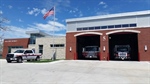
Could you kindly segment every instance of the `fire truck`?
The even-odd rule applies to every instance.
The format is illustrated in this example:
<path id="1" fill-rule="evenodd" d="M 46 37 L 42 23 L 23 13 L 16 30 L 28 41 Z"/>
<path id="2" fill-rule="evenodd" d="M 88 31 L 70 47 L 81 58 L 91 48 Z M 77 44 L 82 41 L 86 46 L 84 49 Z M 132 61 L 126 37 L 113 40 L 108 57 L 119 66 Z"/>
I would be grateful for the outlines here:
<path id="1" fill-rule="evenodd" d="M 100 50 L 98 46 L 87 46 L 83 48 L 82 54 L 84 58 L 98 58 L 99 56 L 99 54 Z"/>
<path id="2" fill-rule="evenodd" d="M 130 60 L 131 58 L 131 49 L 130 45 L 115 45 L 114 50 L 114 59 L 118 59 L 125 60 L 125 59 Z"/>

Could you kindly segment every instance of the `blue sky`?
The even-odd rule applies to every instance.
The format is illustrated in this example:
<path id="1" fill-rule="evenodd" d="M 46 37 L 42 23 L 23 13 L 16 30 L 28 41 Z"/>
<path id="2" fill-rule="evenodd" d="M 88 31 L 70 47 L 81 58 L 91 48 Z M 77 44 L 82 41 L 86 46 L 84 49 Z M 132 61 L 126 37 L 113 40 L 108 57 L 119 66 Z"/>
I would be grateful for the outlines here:
<path id="1" fill-rule="evenodd" d="M 1 16 L 7 18 L 9 21 L 2 25 L 5 26 L 6 26 L 12 30 L 10 31 L 1 31 L 0 33 L 1 35 L 4 34 L 3 38 L 23 38 L 30 37 L 24 33 L 27 31 L 34 30 L 40 30 L 49 34 L 52 34 L 53 30 L 53 16 L 50 16 L 46 18 L 46 20 L 43 19 L 43 15 L 50 9 L 55 5 L 56 7 L 56 21 L 55 23 L 56 27 L 54 28 L 55 34 L 56 35 L 61 35 L 65 36 L 66 32 L 66 19 L 74 18 L 85 17 L 101 15 L 111 14 L 128 12 L 139 11 L 150 10 L 150 0 L 0 0 L 0 12 Z"/>

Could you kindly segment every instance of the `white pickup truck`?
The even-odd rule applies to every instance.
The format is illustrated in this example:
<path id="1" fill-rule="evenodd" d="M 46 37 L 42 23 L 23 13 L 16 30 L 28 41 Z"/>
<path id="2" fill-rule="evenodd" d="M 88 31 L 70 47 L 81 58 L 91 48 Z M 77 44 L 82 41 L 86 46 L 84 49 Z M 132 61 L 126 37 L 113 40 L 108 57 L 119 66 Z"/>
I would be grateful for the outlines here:
<path id="1" fill-rule="evenodd" d="M 17 61 L 18 63 L 22 63 L 24 59 L 25 60 L 29 61 L 33 60 L 38 61 L 41 59 L 41 53 L 36 53 L 32 50 L 28 49 L 19 49 L 21 50 L 17 50 L 13 53 L 8 53 L 6 57 L 6 60 L 9 64 L 10 63 L 13 61 Z"/>

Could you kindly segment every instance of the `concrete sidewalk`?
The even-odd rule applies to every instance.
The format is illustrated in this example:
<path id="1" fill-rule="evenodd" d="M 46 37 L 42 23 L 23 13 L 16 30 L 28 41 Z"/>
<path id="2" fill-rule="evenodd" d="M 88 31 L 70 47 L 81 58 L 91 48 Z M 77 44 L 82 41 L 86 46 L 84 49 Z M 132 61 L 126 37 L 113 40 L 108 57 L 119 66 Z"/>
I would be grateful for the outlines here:
<path id="1" fill-rule="evenodd" d="M 148 62 L 137 62 L 117 61 L 100 61 L 78 60 L 67 60 L 59 61 L 48 63 L 6 63 L 6 61 L 4 60 L 0 60 L 0 84 L 150 84 L 150 63 Z"/>

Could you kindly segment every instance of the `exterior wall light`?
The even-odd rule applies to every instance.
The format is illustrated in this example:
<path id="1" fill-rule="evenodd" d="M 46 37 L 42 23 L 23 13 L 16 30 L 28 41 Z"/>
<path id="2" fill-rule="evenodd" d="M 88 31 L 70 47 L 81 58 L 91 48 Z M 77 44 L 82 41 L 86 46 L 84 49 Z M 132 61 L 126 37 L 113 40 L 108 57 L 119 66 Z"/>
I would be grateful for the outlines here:
<path id="1" fill-rule="evenodd" d="M 105 53 L 106 48 L 105 50 L 105 46 L 103 46 L 103 50 Z"/>
<path id="2" fill-rule="evenodd" d="M 144 47 L 145 52 L 146 51 L 148 50 L 148 49 L 146 44 Z"/>
<path id="3" fill-rule="evenodd" d="M 72 51 L 72 47 L 70 47 L 69 51 L 71 52 Z"/>

